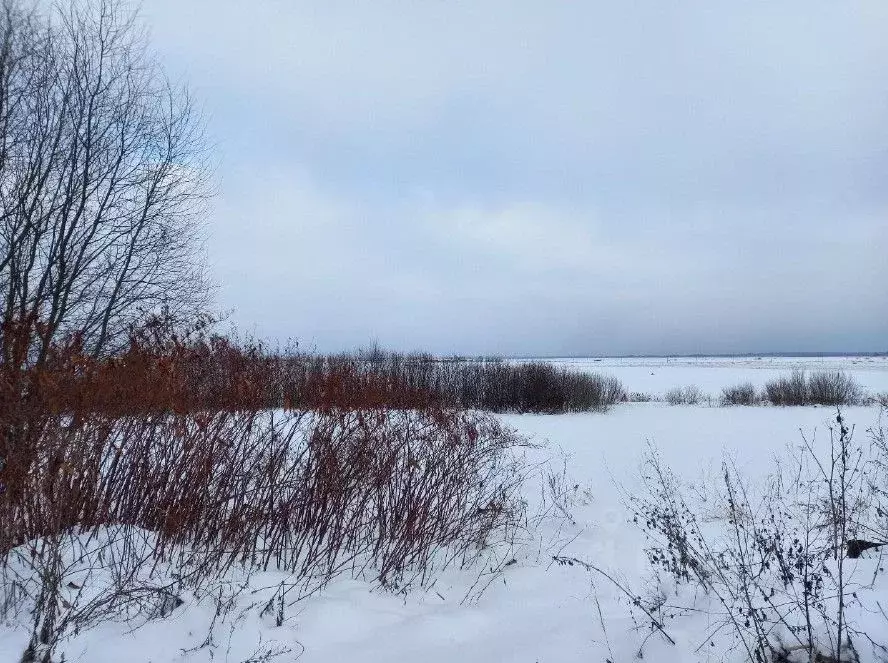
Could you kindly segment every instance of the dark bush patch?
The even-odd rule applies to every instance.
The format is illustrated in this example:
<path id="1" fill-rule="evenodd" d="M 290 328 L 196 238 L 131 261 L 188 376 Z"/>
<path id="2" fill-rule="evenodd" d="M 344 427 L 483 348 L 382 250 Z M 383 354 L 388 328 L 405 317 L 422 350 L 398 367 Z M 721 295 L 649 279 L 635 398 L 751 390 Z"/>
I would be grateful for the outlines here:
<path id="1" fill-rule="evenodd" d="M 862 394 L 860 388 L 851 376 L 841 371 L 817 371 L 808 376 L 801 370 L 795 370 L 788 376 L 769 381 L 765 386 L 765 396 L 774 405 L 792 406 L 815 405 L 852 405 L 859 402 Z"/>
<path id="2" fill-rule="evenodd" d="M 469 359 L 462 358 L 440 359 L 430 355 L 389 353 L 376 350 L 370 355 L 294 356 L 280 359 L 284 384 L 284 393 L 291 394 L 290 402 L 302 402 L 313 397 L 316 381 L 324 382 L 327 376 L 342 370 L 382 386 L 400 390 L 400 396 L 426 394 L 453 406 L 497 412 L 526 412 L 549 413 L 599 411 L 626 400 L 627 396 L 620 381 L 612 376 L 569 370 L 544 361 L 510 362 L 495 358 Z"/>
<path id="3" fill-rule="evenodd" d="M 766 383 L 765 392 L 768 400 L 774 405 L 800 406 L 809 404 L 807 382 L 805 372 L 800 370 L 795 370 L 788 376 L 780 377 Z"/>
<path id="4" fill-rule="evenodd" d="M 861 397 L 861 390 L 857 384 L 851 376 L 841 371 L 818 371 L 811 374 L 808 383 L 809 398 L 812 403 L 824 405 L 851 405 L 857 403 Z"/>
<path id="5" fill-rule="evenodd" d="M 742 405 L 749 406 L 758 404 L 760 400 L 755 387 L 752 383 L 744 383 L 724 388 L 722 391 L 721 403 L 724 405 Z"/>

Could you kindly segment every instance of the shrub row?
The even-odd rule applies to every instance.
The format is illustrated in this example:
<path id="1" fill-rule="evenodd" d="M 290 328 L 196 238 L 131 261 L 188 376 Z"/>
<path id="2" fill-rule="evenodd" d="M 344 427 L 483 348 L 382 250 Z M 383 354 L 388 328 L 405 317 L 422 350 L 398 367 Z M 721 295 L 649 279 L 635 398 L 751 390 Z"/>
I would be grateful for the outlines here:
<path id="1" fill-rule="evenodd" d="M 119 419 L 95 413 L 85 417 L 54 416 L 38 421 L 31 418 L 28 431 L 20 428 L 15 450 L 7 449 L 6 490 L 0 502 L 0 561 L 20 545 L 39 539 L 126 525 L 156 533 L 152 556 L 165 560 L 178 550 L 200 551 L 191 558 L 191 572 L 214 573 L 234 565 L 289 570 L 296 579 L 328 580 L 336 570 L 358 570 L 383 583 L 400 582 L 406 572 L 430 570 L 435 552 L 445 546 L 460 557 L 478 552 L 497 528 L 514 515 L 516 502 L 505 452 L 517 439 L 489 416 L 439 409 L 416 411 L 330 409 L 310 412 L 217 412 L 145 415 Z"/>
<path id="2" fill-rule="evenodd" d="M 573 371 L 544 362 L 507 362 L 497 358 L 465 359 L 441 359 L 425 354 L 403 354 L 379 351 L 332 355 L 296 353 L 270 353 L 259 343 L 235 343 L 223 336 L 176 336 L 149 325 L 135 334 L 128 348 L 115 356 L 98 360 L 85 354 L 77 336 L 50 351 L 38 373 L 47 406 L 60 410 L 87 410 L 119 415 L 161 411 L 300 409 L 336 405 L 346 408 L 384 407 L 413 409 L 437 405 L 495 412 L 527 412 L 550 413 L 603 410 L 629 398 L 618 379 L 610 376 Z"/>
<path id="3" fill-rule="evenodd" d="M 345 356 L 308 359 L 310 374 L 323 375 L 342 363 L 352 366 L 360 373 L 380 380 L 386 384 L 401 385 L 410 392 L 432 394 L 448 403 L 466 408 L 497 412 L 530 412 L 549 413 L 603 410 L 628 398 L 620 381 L 611 376 L 573 371 L 540 361 L 512 363 L 497 359 L 456 360 L 442 360 L 426 355 L 402 355 L 395 353 L 378 353 L 373 357 Z M 290 359 L 298 366 L 300 359 Z"/>
<path id="4" fill-rule="evenodd" d="M 753 384 L 748 382 L 738 384 L 722 389 L 720 404 L 726 406 L 740 405 L 749 406 L 764 403 L 781 406 L 832 405 L 852 405 L 864 402 L 862 390 L 850 375 L 840 371 L 819 371 L 809 374 L 797 370 L 786 376 L 782 376 L 767 382 L 760 392 Z M 695 405 L 703 399 L 697 386 L 692 385 L 682 388 L 672 388 L 665 393 L 665 400 L 672 405 Z"/>

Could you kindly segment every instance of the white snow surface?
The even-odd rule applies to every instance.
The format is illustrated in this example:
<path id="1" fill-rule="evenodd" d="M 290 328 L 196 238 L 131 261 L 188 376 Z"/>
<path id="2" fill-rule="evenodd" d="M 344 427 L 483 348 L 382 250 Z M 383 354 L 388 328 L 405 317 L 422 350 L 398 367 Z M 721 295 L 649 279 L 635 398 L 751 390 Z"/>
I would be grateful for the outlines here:
<path id="1" fill-rule="evenodd" d="M 527 452 L 528 460 L 565 473 L 574 496 L 569 509 L 573 524 L 557 512 L 538 523 L 512 554 L 516 561 L 499 574 L 476 601 L 463 602 L 484 569 L 450 571 L 427 590 L 412 590 L 401 594 L 376 590 L 360 580 L 340 579 L 321 592 L 286 608 L 284 625 L 278 627 L 251 604 L 267 599 L 285 576 L 271 572 L 257 575 L 250 580 L 251 591 L 238 599 L 243 618 L 216 628 L 212 646 L 202 647 L 215 613 L 214 600 L 191 597 L 171 615 L 133 630 L 129 624 L 107 623 L 70 639 L 63 648 L 68 663 L 248 661 L 262 646 L 285 646 L 292 652 L 272 660 L 318 663 L 417 661 L 432 663 L 511 661 L 526 663 L 635 661 L 641 648 L 646 662 L 723 661 L 721 653 L 702 647 L 709 620 L 703 615 L 685 617 L 666 624 L 675 646 L 630 617 L 626 598 L 600 577 L 594 578 L 582 568 L 552 564 L 552 555 L 559 554 L 590 561 L 641 592 L 649 575 L 642 534 L 631 524 L 621 496 L 638 488 L 639 461 L 649 445 L 655 445 L 665 462 L 687 481 L 701 478 L 729 457 L 751 476 L 764 475 L 774 467 L 774 459 L 799 442 L 801 433 L 824 440 L 836 413 L 830 408 L 668 406 L 661 403 L 623 403 L 606 413 L 557 415 L 508 415 L 501 418 L 540 446 Z M 758 367 L 751 359 L 735 363 L 725 360 L 671 362 L 647 360 L 584 360 L 592 369 L 615 373 L 633 390 L 655 390 L 689 382 L 711 390 L 746 379 L 760 383 L 772 374 L 790 369 L 802 360 L 765 360 L 768 367 Z M 868 389 L 888 390 L 888 363 L 883 359 L 851 365 L 844 358 L 828 366 L 851 370 Z M 19 625 L 0 625 L 0 662 L 18 660 L 28 635 Z M 878 407 L 847 407 L 845 416 L 861 436 L 881 415 Z M 530 512 L 540 509 L 541 483 L 539 473 L 529 477 L 526 489 Z M 861 559 L 855 572 L 870 577 L 878 560 Z M 742 652 L 734 651 L 727 660 L 743 661 Z M 873 628 L 888 631 L 888 623 L 876 621 Z M 888 589 L 882 587 L 883 605 L 888 606 Z"/>

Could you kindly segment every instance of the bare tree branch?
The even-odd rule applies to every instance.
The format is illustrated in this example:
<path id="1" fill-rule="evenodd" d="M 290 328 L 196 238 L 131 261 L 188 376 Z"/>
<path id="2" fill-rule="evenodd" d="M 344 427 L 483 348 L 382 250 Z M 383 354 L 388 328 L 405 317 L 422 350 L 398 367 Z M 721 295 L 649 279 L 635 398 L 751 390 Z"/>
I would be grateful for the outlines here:
<path id="1" fill-rule="evenodd" d="M 34 335 L 28 361 L 41 363 L 50 344 L 63 334 L 82 333 L 85 350 L 98 356 L 121 348 L 133 323 L 161 310 L 184 319 L 205 308 L 209 294 L 200 256 L 201 225 L 208 188 L 202 123 L 186 91 L 173 86 L 150 55 L 135 14 L 123 10 L 117 0 L 94 0 L 40 12 L 35 0 L 0 0 L 0 298 L 0 323 L 33 324 Z"/>

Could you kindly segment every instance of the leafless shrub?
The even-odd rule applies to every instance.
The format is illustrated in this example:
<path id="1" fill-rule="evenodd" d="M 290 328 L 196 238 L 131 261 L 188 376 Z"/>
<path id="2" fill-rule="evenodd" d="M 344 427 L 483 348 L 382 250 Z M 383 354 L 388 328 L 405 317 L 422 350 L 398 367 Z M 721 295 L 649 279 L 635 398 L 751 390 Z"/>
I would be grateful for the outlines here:
<path id="1" fill-rule="evenodd" d="M 841 371 L 816 371 L 809 376 L 803 371 L 797 370 L 787 377 L 781 377 L 768 382 L 765 387 L 766 398 L 774 405 L 796 406 L 811 405 L 854 405 L 860 401 L 863 392 L 851 376 Z"/>
<path id="2" fill-rule="evenodd" d="M 873 501 L 873 506 L 876 516 L 863 530 L 862 535 L 869 539 L 881 542 L 888 542 L 888 428 L 885 424 L 886 415 L 888 415 L 888 409 L 882 408 L 877 421 L 867 430 L 873 451 L 872 464 L 874 471 L 868 473 L 867 478 Z"/>
<path id="3" fill-rule="evenodd" d="M 683 403 L 683 392 L 682 388 L 676 387 L 668 389 L 664 396 L 665 400 L 671 405 L 679 405 Z"/>
<path id="4" fill-rule="evenodd" d="M 810 402 L 814 404 L 839 406 L 840 405 L 854 405 L 861 399 L 861 389 L 851 376 L 841 371 L 816 371 L 811 374 L 808 381 L 808 390 Z"/>
<path id="5" fill-rule="evenodd" d="M 768 400 L 774 405 L 798 406 L 809 404 L 808 386 L 805 371 L 795 370 L 788 376 L 777 378 L 766 383 L 765 392 Z"/>
<path id="6" fill-rule="evenodd" d="M 760 400 L 755 387 L 752 383 L 742 383 L 731 387 L 727 387 L 722 390 L 721 405 L 742 405 L 749 406 L 758 404 Z"/>
<path id="7" fill-rule="evenodd" d="M 695 405 L 699 404 L 703 396 L 699 388 L 695 385 L 689 385 L 682 388 L 673 388 L 668 390 L 665 395 L 666 401 L 671 405 Z"/>
<path id="8" fill-rule="evenodd" d="M 454 412 L 331 411 L 308 414 L 224 413 L 145 416 L 115 420 L 93 415 L 76 424 L 52 420 L 30 450 L 29 468 L 22 468 L 20 452 L 4 474 L 8 490 L 0 506 L 0 537 L 5 570 L 38 581 L 16 585 L 35 605 L 34 646 L 51 649 L 70 627 L 87 627 L 93 620 L 165 613 L 182 587 L 199 587 L 231 567 L 286 570 L 292 575 L 295 594 L 315 591 L 341 572 L 364 577 L 390 588 L 427 580 L 440 568 L 471 563 L 520 519 L 516 477 L 504 452 L 514 440 L 492 420 Z M 100 582 L 102 572 L 118 579 L 101 595 L 88 597 L 65 589 L 76 575 L 79 588 Z M 180 575 L 175 584 L 153 578 L 150 571 L 163 561 L 172 562 Z"/>
<path id="9" fill-rule="evenodd" d="M 860 631 L 848 608 L 861 604 L 875 580 L 859 578 L 846 558 L 855 556 L 864 536 L 885 535 L 884 520 L 872 497 L 871 480 L 881 475 L 865 449 L 854 442 L 853 431 L 839 414 L 825 455 L 807 438 L 790 459 L 790 463 L 756 491 L 729 462 L 723 465 L 720 490 L 707 500 L 709 519 L 654 452 L 648 457 L 643 474 L 648 492 L 629 498 L 635 521 L 649 537 L 648 557 L 652 568 L 680 585 L 696 585 L 716 606 L 702 607 L 715 621 L 701 645 L 741 649 L 749 661 L 788 661 L 798 651 L 810 661 L 859 661 L 856 647 L 866 644 L 882 655 L 888 652 L 876 633 Z M 674 605 L 670 608 L 680 611 L 688 606 Z"/>

